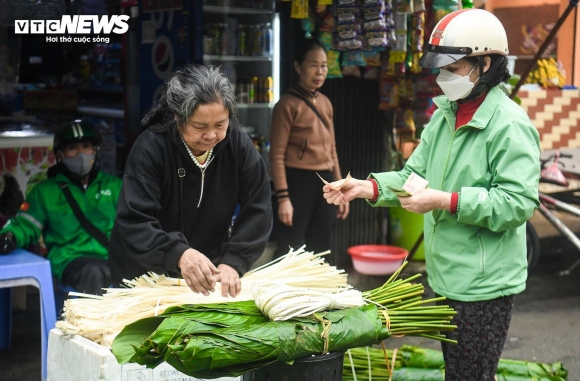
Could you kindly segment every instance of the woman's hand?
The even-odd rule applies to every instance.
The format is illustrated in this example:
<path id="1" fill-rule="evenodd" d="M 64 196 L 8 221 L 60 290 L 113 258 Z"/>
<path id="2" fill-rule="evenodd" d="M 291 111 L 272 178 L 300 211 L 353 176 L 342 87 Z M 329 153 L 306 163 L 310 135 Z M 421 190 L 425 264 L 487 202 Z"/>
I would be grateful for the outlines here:
<path id="1" fill-rule="evenodd" d="M 337 218 L 344 220 L 345 220 L 349 213 L 349 202 L 347 201 L 338 205 Z"/>
<path id="2" fill-rule="evenodd" d="M 218 269 L 222 272 L 217 276 L 218 280 L 221 284 L 222 296 L 227 297 L 229 293 L 230 297 L 236 297 L 240 293 L 241 289 L 241 283 L 239 275 L 237 271 L 232 267 L 228 265 L 224 264 L 219 264 Z"/>
<path id="3" fill-rule="evenodd" d="M 278 217 L 283 224 L 288 226 L 292 226 L 293 211 L 294 211 L 292 204 L 289 198 L 285 198 L 283 199 L 278 201 L 279 205 L 278 206 Z"/>
<path id="4" fill-rule="evenodd" d="M 190 248 L 184 252 L 178 262 L 178 265 L 181 270 L 181 274 L 189 288 L 196 293 L 201 293 L 206 296 L 215 291 L 215 285 L 219 278 L 220 271 L 205 255 L 198 251 Z"/>
<path id="5" fill-rule="evenodd" d="M 403 208 L 411 212 L 422 214 L 429 212 L 436 209 L 449 211 L 451 204 L 451 193 L 427 188 L 415 192 L 414 195 L 407 197 L 398 197 Z"/>
<path id="6" fill-rule="evenodd" d="M 341 180 L 323 186 L 323 196 L 329 204 L 339 205 L 343 205 L 356 198 L 365 198 L 372 199 L 374 195 L 372 183 L 367 180 L 360 180 L 352 178 L 351 180 L 345 183 Z M 336 188 L 341 185 L 343 186 L 339 189 Z M 348 214 L 348 207 L 345 213 Z M 345 214 L 344 218 L 346 218 Z"/>

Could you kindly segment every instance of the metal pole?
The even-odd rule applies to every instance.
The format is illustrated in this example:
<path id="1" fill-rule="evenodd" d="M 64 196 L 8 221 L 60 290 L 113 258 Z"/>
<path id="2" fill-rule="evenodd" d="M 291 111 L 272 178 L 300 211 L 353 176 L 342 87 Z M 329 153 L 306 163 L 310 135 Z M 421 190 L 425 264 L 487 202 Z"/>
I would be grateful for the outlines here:
<path id="1" fill-rule="evenodd" d="M 535 65 L 537 61 L 543 54 L 545 50 L 554 37 L 557 33 L 560 28 L 573 8 L 577 7 L 579 0 L 570 0 L 568 5 L 564 12 L 560 17 L 555 25 L 547 37 L 544 41 L 539 49 L 523 73 L 520 79 L 510 94 L 510 98 L 514 99 L 513 98 L 517 93 L 522 84 L 524 83 L 527 77 Z"/>

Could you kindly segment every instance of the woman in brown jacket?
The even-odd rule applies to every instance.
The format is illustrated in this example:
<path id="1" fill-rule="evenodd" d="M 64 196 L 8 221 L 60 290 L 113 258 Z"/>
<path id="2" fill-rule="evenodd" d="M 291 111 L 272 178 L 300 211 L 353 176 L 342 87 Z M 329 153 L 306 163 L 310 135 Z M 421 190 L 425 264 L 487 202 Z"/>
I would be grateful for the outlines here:
<path id="1" fill-rule="evenodd" d="M 278 257 L 288 252 L 290 247 L 297 248 L 305 244 L 307 250 L 317 253 L 331 248 L 332 223 L 335 213 L 337 218 L 345 219 L 349 212 L 349 204 L 341 204 L 337 209 L 325 202 L 321 189 L 322 183 L 316 173 L 329 182 L 338 180 L 342 178 L 336 150 L 332 105 L 326 96 L 318 92 L 325 80 L 328 72 L 326 49 L 317 40 L 303 38 L 296 50 L 296 57 L 294 67 L 298 75 L 298 82 L 283 95 L 273 109 L 271 128 L 271 167 L 277 200 L 278 217 L 275 221 L 275 238 L 278 246 L 274 256 Z"/>

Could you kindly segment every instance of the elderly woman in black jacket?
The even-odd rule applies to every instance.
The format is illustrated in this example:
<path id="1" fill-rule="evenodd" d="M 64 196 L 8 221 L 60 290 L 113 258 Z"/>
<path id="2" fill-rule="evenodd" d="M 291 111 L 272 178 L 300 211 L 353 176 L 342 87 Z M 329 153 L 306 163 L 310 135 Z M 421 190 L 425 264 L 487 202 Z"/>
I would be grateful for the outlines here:
<path id="1" fill-rule="evenodd" d="M 112 232 L 109 259 L 113 282 L 118 285 L 123 279 L 132 279 L 151 271 L 172 276 L 181 276 L 193 291 L 207 295 L 214 290 L 216 282 L 221 282 L 222 295 L 235 297 L 241 290 L 240 278 L 263 253 L 272 225 L 270 184 L 265 164 L 249 137 L 235 125 L 235 98 L 227 78 L 214 67 L 190 65 L 179 71 L 167 81 L 165 90 L 157 104 L 142 120 L 143 131 L 133 146 L 126 165 L 115 225 Z M 239 211 L 232 225 L 235 210 L 239 204 Z"/>

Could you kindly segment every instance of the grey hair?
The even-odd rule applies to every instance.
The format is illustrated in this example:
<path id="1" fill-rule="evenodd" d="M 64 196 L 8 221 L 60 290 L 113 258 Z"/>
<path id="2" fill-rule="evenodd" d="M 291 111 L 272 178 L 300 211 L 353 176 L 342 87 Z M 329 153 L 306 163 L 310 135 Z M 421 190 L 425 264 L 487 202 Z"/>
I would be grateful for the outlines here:
<path id="1" fill-rule="evenodd" d="M 177 127 L 181 128 L 196 110 L 199 105 L 221 102 L 228 111 L 230 120 L 235 120 L 235 114 L 236 106 L 235 97 L 227 77 L 214 66 L 195 65 L 191 64 L 178 71 L 166 81 L 166 86 L 156 106 L 152 108 L 142 120 L 142 127 L 148 127 L 154 124 L 159 124 L 155 130 L 159 131 L 167 129 L 173 122 L 177 122 Z"/>

